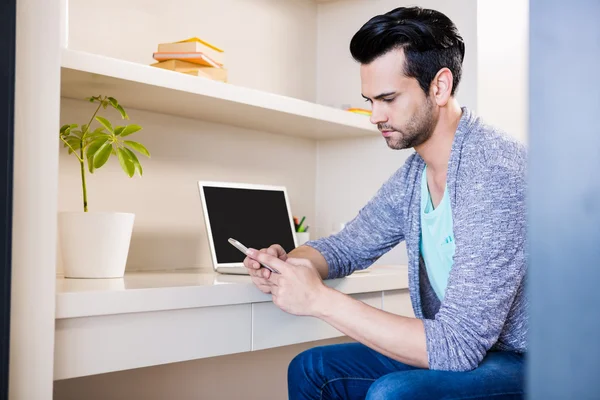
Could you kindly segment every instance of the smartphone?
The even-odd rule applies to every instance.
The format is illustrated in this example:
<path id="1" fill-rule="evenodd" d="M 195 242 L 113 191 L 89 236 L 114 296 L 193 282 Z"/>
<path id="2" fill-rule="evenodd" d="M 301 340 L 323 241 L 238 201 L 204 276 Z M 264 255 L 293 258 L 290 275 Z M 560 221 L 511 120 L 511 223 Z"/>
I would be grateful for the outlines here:
<path id="1" fill-rule="evenodd" d="M 247 253 L 247 247 L 238 241 L 232 238 L 229 238 L 228 241 L 231 244 L 239 250 L 246 255 Z M 277 270 L 264 264 L 260 262 L 259 263 L 265 268 L 266 268 L 272 272 L 276 273 L 280 273 Z"/>

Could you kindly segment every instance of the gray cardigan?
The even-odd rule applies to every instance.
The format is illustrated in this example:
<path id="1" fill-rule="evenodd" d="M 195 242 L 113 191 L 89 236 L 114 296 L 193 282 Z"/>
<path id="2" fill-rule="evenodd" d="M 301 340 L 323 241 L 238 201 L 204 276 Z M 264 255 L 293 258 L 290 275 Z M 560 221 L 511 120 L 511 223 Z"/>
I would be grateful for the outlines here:
<path id="1" fill-rule="evenodd" d="M 447 182 L 451 202 L 456 249 L 444 300 L 441 304 L 430 285 L 419 249 L 420 231 L 420 182 L 424 165 L 423 159 L 416 153 L 412 154 L 401 168 L 385 182 L 376 194 L 340 232 L 332 236 L 305 243 L 319 251 L 329 263 L 329 278 L 347 276 L 355 270 L 368 267 L 402 240 L 406 240 L 409 263 L 409 289 L 415 316 L 423 320 L 425 331 L 430 370 L 468 371 L 477 367 L 489 350 L 525 352 L 527 347 L 527 302 L 525 288 L 526 262 L 526 173 L 527 155 L 525 147 L 484 123 L 465 107 L 463 112 L 453 143 L 448 167 Z"/>

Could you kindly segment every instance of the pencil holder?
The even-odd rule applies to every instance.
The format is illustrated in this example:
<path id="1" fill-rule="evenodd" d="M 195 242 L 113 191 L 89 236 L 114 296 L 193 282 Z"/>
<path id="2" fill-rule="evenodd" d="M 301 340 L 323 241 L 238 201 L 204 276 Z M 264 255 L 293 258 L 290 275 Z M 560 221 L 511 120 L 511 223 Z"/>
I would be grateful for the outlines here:
<path id="1" fill-rule="evenodd" d="M 305 243 L 310 240 L 310 233 L 308 232 L 295 232 L 297 244 L 297 246 L 299 246 Z"/>

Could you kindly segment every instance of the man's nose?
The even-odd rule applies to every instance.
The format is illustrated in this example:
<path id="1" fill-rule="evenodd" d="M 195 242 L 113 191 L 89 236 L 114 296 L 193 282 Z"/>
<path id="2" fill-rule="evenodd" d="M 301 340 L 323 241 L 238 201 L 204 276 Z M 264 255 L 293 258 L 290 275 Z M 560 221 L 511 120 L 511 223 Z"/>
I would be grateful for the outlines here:
<path id="1" fill-rule="evenodd" d="M 389 120 L 388 119 L 386 115 L 381 108 L 374 104 L 372 107 L 372 112 L 370 117 L 370 121 L 371 123 L 376 125 L 381 123 L 385 123 Z"/>

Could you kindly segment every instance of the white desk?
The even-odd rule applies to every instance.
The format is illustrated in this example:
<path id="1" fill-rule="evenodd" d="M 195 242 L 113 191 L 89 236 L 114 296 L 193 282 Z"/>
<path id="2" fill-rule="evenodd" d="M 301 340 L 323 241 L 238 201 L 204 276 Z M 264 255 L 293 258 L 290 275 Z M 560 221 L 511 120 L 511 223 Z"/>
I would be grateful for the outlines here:
<path id="1" fill-rule="evenodd" d="M 57 279 L 55 355 L 54 378 L 57 380 L 242 352 L 247 352 L 275 347 L 342 336 L 340 332 L 318 319 L 288 315 L 271 303 L 271 296 L 263 294 L 253 286 L 249 277 L 201 272 L 150 272 L 146 273 L 128 273 L 123 279 L 89 280 Z M 327 285 L 377 308 L 407 316 L 413 315 L 408 295 L 407 269 L 403 266 L 378 266 L 369 268 L 369 272 L 356 274 L 345 278 L 325 281 Z"/>

